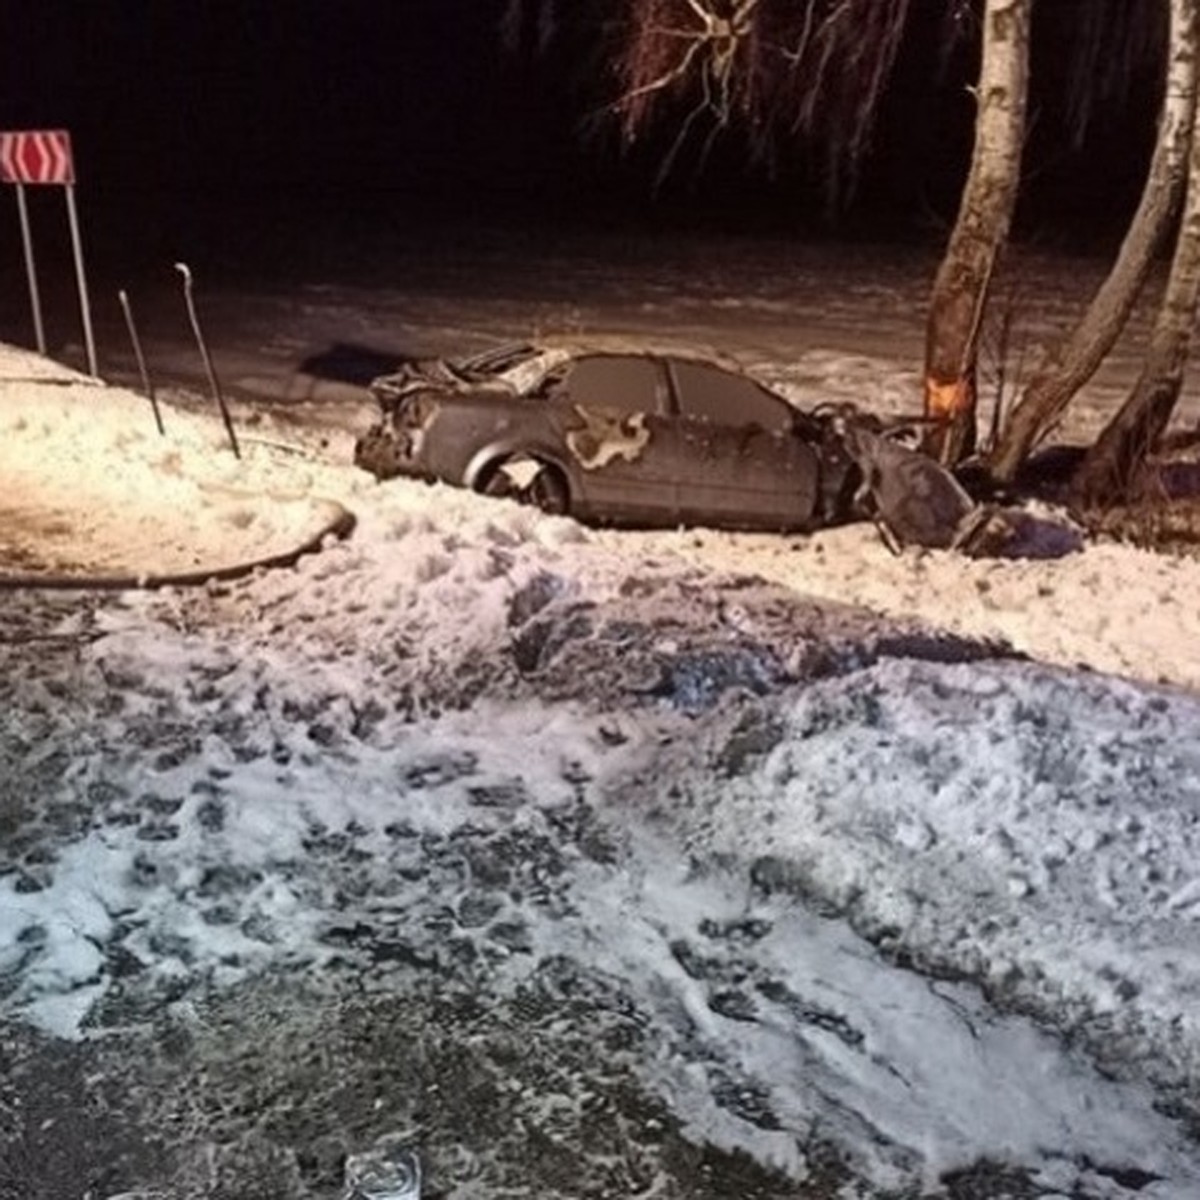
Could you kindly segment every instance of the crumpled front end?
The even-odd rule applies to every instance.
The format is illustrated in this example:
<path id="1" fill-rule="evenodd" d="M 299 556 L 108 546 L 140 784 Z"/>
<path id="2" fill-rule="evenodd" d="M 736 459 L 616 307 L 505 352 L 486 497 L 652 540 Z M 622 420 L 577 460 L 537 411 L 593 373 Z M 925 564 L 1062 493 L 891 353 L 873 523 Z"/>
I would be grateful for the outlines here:
<path id="1" fill-rule="evenodd" d="M 407 394 L 392 407 L 384 405 L 384 417 L 355 442 L 354 459 L 356 465 L 371 472 L 380 480 L 404 476 L 427 477 L 428 471 L 422 457 L 428 428 L 436 417 L 440 406 L 437 397 L 426 391 Z"/>
<path id="2" fill-rule="evenodd" d="M 381 422 L 370 427 L 367 432 L 356 440 L 354 448 L 354 465 L 368 471 L 381 481 L 415 473 L 411 439 L 405 434 L 397 432 L 390 422 Z"/>

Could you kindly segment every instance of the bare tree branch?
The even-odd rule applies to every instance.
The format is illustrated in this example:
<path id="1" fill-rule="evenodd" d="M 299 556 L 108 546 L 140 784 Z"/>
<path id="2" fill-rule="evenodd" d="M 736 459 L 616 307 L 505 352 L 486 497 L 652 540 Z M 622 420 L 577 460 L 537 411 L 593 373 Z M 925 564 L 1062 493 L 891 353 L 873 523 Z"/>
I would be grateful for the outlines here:
<path id="1" fill-rule="evenodd" d="M 618 116 L 626 144 L 632 144 L 649 124 L 672 125 L 678 130 L 667 157 L 672 164 L 702 118 L 712 123 L 703 146 L 709 147 L 716 135 L 736 125 L 757 158 L 771 159 L 777 141 L 784 138 L 812 138 L 828 149 L 831 195 L 852 188 L 869 144 L 876 113 L 900 45 L 912 0 L 624 0 L 626 17 L 617 45 L 616 73 L 619 93 L 610 110 Z"/>

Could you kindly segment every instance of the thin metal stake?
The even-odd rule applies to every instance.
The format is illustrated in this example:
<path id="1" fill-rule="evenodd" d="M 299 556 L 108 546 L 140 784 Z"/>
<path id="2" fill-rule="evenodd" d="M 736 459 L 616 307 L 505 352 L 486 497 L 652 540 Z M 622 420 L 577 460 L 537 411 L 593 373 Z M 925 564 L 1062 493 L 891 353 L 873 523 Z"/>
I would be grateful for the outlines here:
<path id="1" fill-rule="evenodd" d="M 187 264 L 178 262 L 173 265 L 183 275 L 185 300 L 192 328 L 204 362 L 212 392 L 220 410 L 235 457 L 241 458 L 240 450 L 230 414 L 220 387 L 199 322 L 193 296 L 193 284 L 191 271 Z"/>
<path id="2" fill-rule="evenodd" d="M 46 347 L 35 261 L 24 187 L 20 182 L 15 187 L 22 235 L 27 275 L 38 353 L 46 355 Z"/>
<path id="3" fill-rule="evenodd" d="M 141 377 L 144 392 L 150 401 L 158 430 L 161 435 L 166 434 L 154 387 L 149 376 L 127 294 L 124 289 L 119 289 L 118 294 Z"/>
<path id="4" fill-rule="evenodd" d="M 75 264 L 84 334 L 90 374 L 94 377 L 98 377 L 98 370 L 96 352 L 92 328 L 90 307 L 79 226 L 74 197 L 74 184 L 66 184 L 65 189 L 68 214 Z"/>

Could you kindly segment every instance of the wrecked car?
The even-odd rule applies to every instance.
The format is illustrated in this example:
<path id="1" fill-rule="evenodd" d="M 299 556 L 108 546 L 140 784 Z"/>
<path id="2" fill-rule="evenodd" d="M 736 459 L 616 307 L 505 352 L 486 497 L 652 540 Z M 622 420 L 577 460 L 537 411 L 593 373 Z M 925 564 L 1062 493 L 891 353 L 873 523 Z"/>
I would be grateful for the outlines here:
<path id="1" fill-rule="evenodd" d="M 595 343 L 506 346 L 462 361 L 414 361 L 370 384 L 382 416 L 355 444 L 355 462 L 382 480 L 404 476 L 459 485 L 593 523 L 659 527 L 698 525 L 729 529 L 804 532 L 856 519 L 874 519 L 894 544 L 953 545 L 958 531 L 976 505 L 950 473 L 891 434 L 878 420 L 844 405 L 806 413 L 720 356 Z"/>

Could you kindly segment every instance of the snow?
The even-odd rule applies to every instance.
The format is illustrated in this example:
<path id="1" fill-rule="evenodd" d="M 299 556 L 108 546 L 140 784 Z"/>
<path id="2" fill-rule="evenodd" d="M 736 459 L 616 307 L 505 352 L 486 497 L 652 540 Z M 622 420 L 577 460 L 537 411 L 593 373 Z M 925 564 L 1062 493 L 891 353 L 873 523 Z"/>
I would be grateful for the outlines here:
<path id="1" fill-rule="evenodd" d="M 216 574 L 245 562 L 269 559 L 296 546 L 306 535 L 315 536 L 343 510 L 305 494 L 273 491 L 269 509 L 246 486 L 246 474 L 234 454 L 217 452 L 228 445 L 223 428 L 173 410 L 171 435 L 159 435 L 146 399 L 116 390 L 101 392 L 92 380 L 61 376 L 48 388 L 29 387 L 40 380 L 23 353 L 0 373 L 0 469 L 5 480 L 5 529 L 0 535 L 0 554 L 10 567 L 38 576 L 105 577 L 184 574 L 199 569 Z M 105 420 L 93 420 L 102 403 Z M 255 454 L 252 442 L 244 454 Z"/>
<path id="2" fill-rule="evenodd" d="M 35 567 L 160 573 L 262 558 L 309 536 L 333 510 L 354 512 L 355 532 L 284 568 L 202 587 L 84 593 L 21 588 L 0 595 L 0 771 L 0 1015 L 78 1040 L 273 972 L 334 973 L 367 942 L 454 972 L 444 920 L 483 952 L 476 969 L 492 995 L 512 995 L 539 965 L 563 956 L 620 985 L 655 1035 L 638 1071 L 695 1139 L 741 1150 L 800 1181 L 815 1138 L 837 1145 L 864 1188 L 936 1187 L 943 1173 L 985 1160 L 1024 1168 L 1044 1194 L 1178 1198 L 1199 1195 L 1200 924 L 1200 562 L 1099 543 L 1057 560 L 975 561 L 941 550 L 891 555 L 868 526 L 794 538 L 701 531 L 607 532 L 438 486 L 375 482 L 347 465 L 348 441 L 265 425 L 249 431 L 235 460 L 215 414 L 166 402 L 161 438 L 143 398 L 67 375 L 33 355 L 0 347 L 0 465 L 9 510 L 57 515 L 70 549 Z M 905 366 L 817 349 L 780 369 L 803 402 L 832 378 L 874 377 L 877 394 L 906 394 Z M 45 539 L 16 540 L 22 570 Z"/>

